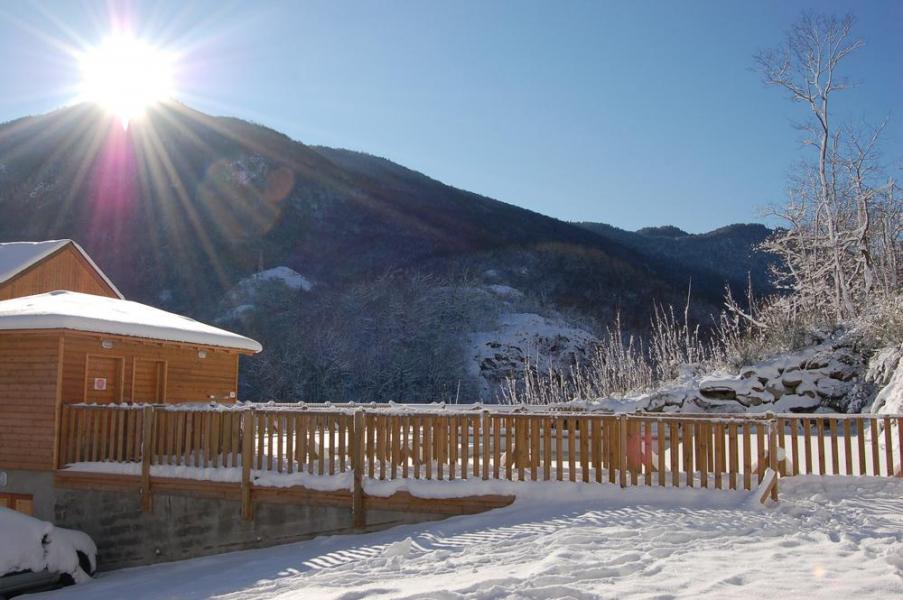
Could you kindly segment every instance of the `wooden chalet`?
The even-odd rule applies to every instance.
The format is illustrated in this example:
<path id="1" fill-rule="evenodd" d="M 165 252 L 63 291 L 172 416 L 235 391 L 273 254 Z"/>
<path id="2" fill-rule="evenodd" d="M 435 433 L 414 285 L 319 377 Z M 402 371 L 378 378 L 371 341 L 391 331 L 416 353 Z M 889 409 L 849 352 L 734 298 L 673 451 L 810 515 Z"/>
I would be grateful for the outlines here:
<path id="1" fill-rule="evenodd" d="M 123 299 L 123 295 L 80 246 L 72 240 L 52 240 L 39 242 L 22 242 L 0 243 L 0 300 L 4 300 L 57 290 L 68 290 L 109 297 Z"/>
<path id="2" fill-rule="evenodd" d="M 262 349 L 256 341 L 188 318 L 124 299 L 116 287 L 77 244 L 69 240 L 46 242 L 0 244 L 0 469 L 49 470 L 57 468 L 61 406 L 67 404 L 235 402 L 237 398 L 239 356 L 257 353 Z"/>

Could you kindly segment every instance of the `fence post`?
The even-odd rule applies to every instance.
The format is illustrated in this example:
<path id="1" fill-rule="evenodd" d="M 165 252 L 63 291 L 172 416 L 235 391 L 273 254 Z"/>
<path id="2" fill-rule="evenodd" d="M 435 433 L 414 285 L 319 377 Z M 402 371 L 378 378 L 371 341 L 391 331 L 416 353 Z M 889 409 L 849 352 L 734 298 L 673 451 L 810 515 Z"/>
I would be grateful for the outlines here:
<path id="1" fill-rule="evenodd" d="M 141 507 L 144 512 L 148 512 L 152 511 L 152 499 L 150 483 L 150 474 L 151 458 L 154 446 L 154 427 L 155 413 L 152 405 L 146 405 L 143 410 L 142 454 L 141 487 Z"/>
<path id="2" fill-rule="evenodd" d="M 482 446 L 482 458 L 483 462 L 482 467 L 482 480 L 489 480 L 489 470 L 490 454 L 489 441 L 490 437 L 488 433 L 491 425 L 490 414 L 488 410 L 484 409 L 481 416 L 482 423 L 481 424 Z"/>
<path id="3" fill-rule="evenodd" d="M 627 425 L 627 415 L 622 413 L 619 417 L 619 466 L 619 482 L 621 488 L 625 488 L 627 484 L 628 454 Z"/>
<path id="4" fill-rule="evenodd" d="M 363 410 L 358 409 L 354 411 L 352 438 L 352 460 L 353 480 L 352 507 L 353 525 L 357 528 L 362 528 L 366 526 L 366 516 L 362 483 L 363 471 L 363 452 L 364 418 Z"/>
<path id="5" fill-rule="evenodd" d="M 774 471 L 775 475 L 774 483 L 771 488 L 771 499 L 778 502 L 778 483 L 779 477 L 777 451 L 777 437 L 776 424 L 773 415 L 769 415 L 769 419 L 767 424 L 768 440 L 768 459 L 769 467 Z"/>
<path id="6" fill-rule="evenodd" d="M 254 458 L 255 419 L 252 410 L 246 410 L 241 414 L 242 454 L 241 505 L 241 518 L 244 520 L 253 520 L 253 505 L 251 499 L 251 468 Z"/>

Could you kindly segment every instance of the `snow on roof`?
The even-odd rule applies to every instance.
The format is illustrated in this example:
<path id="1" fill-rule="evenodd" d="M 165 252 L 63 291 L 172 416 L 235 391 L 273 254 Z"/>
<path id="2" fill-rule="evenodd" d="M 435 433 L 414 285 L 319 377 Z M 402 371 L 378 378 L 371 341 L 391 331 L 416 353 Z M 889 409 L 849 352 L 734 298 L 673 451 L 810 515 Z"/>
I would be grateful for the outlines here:
<path id="1" fill-rule="evenodd" d="M 194 344 L 205 346 L 215 346 L 259 352 L 263 347 L 255 340 L 178 315 L 135 302 L 68 291 L 55 291 L 46 293 L 0 301 L 0 330 L 45 329 L 66 329 L 96 333 L 104 333 Z"/>
<path id="2" fill-rule="evenodd" d="M 72 244 L 75 248 L 101 277 L 105 282 L 120 298 L 125 298 L 112 282 L 94 262 L 81 246 L 72 240 L 63 239 L 34 242 L 14 242 L 0 243 L 0 283 L 6 282 L 20 273 L 68 244 Z"/>

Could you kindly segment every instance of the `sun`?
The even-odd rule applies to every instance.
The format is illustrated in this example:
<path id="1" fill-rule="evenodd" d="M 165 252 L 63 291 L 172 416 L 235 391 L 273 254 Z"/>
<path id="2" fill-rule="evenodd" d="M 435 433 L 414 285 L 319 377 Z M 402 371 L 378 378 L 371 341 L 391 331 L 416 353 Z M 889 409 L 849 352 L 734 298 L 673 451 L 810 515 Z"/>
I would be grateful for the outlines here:
<path id="1" fill-rule="evenodd" d="M 118 34 L 107 38 L 101 44 L 82 53 L 79 57 L 81 76 L 81 99 L 100 104 L 108 109 L 120 119 L 124 128 L 132 120 L 142 115 L 150 105 L 173 96 L 173 78 L 174 58 L 172 54 L 128 34 Z"/>

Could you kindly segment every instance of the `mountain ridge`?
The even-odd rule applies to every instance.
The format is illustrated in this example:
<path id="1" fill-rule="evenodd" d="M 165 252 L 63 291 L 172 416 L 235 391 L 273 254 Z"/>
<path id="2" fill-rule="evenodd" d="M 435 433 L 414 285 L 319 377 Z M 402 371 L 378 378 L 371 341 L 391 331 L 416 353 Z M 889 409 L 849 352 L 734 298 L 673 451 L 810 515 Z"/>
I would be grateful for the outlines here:
<path id="1" fill-rule="evenodd" d="M 397 380 L 409 381 L 409 397 L 428 392 L 444 393 L 463 370 L 461 342 L 422 335 L 412 323 L 462 340 L 504 310 L 542 315 L 597 331 L 619 315 L 627 331 L 644 331 L 655 303 L 682 305 L 692 280 L 694 319 L 701 323 L 718 310 L 724 283 L 719 272 L 698 265 L 669 262 L 617 229 L 573 224 L 449 185 L 383 158 L 349 150 L 307 145 L 272 129 L 232 117 L 213 117 L 176 103 L 156 107 L 126 129 L 94 105 L 78 105 L 0 125 L 0 240 L 71 238 L 78 241 L 129 298 L 211 322 L 233 315 L 229 327 L 261 340 L 268 351 L 251 361 L 242 378 L 258 386 L 260 398 L 279 392 L 307 398 L 298 377 L 270 385 L 257 366 L 340 374 L 318 388 L 353 397 L 378 398 L 370 389 L 402 389 Z M 230 292 L 249 275 L 282 266 L 318 283 L 310 290 L 281 290 L 271 285 L 251 309 L 229 305 Z M 417 361 L 426 353 L 444 356 L 448 365 L 379 367 L 401 355 Z M 490 285 L 515 288 L 523 296 L 513 303 L 479 291 Z M 272 358 L 279 354 L 304 356 L 304 363 L 273 367 Z M 362 346 L 386 349 L 357 364 Z M 369 369 L 381 383 L 360 383 L 358 373 Z M 344 358 L 322 365 L 337 343 Z M 409 317 L 415 306 L 424 307 L 421 321 Z M 296 346 L 299 338 L 321 345 Z"/>

